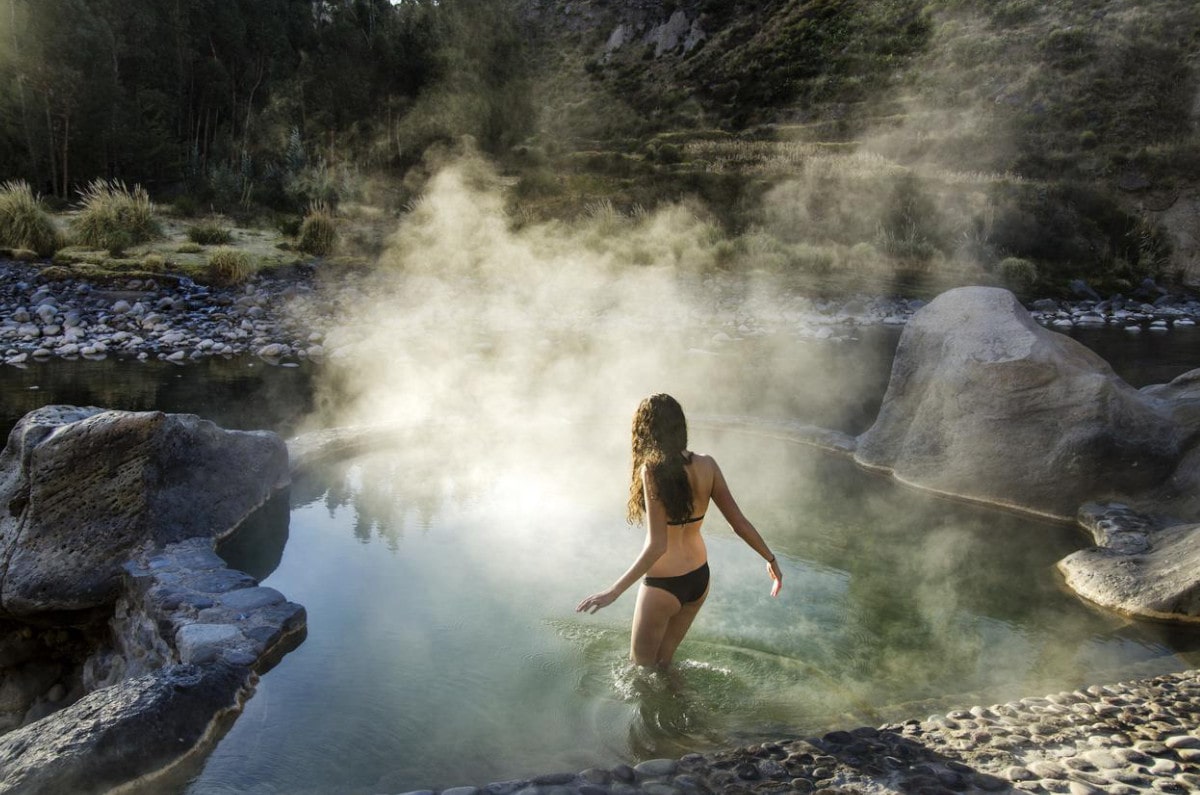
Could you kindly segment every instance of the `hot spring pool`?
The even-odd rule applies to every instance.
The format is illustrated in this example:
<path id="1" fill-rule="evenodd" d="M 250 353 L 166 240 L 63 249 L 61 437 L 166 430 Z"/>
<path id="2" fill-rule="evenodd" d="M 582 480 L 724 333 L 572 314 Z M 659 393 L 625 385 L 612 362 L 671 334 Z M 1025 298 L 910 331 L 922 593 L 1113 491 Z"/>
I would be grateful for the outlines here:
<path id="1" fill-rule="evenodd" d="M 378 793 L 473 784 L 664 756 L 932 712 L 931 698 L 945 704 L 986 703 L 1196 665 L 1195 637 L 1154 624 L 1135 624 L 1094 611 L 1060 589 L 1052 564 L 1084 541 L 1079 531 L 927 497 L 858 470 L 851 462 L 797 446 L 726 432 L 692 431 L 693 448 L 716 455 L 740 503 L 783 561 L 784 593 L 772 601 L 762 564 L 711 507 L 704 529 L 714 578 L 710 596 L 668 676 L 632 672 L 626 662 L 633 593 L 592 617 L 572 612 L 579 599 L 617 578 L 639 551 L 642 534 L 624 524 L 625 418 L 608 433 L 613 444 L 577 448 L 571 427 L 530 430 L 467 449 L 431 431 L 399 448 L 326 467 L 292 487 L 290 527 L 260 534 L 275 541 L 236 540 L 224 553 L 309 610 L 308 638 L 267 675 L 187 793 Z"/>

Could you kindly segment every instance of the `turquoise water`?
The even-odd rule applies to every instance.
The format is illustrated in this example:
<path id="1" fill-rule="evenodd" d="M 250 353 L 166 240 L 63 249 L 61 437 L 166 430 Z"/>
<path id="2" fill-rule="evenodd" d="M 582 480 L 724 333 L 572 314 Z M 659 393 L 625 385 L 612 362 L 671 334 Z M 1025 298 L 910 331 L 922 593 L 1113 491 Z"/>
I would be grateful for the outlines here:
<path id="1" fill-rule="evenodd" d="M 714 575 L 711 595 L 679 653 L 678 669 L 668 676 L 636 672 L 625 663 L 634 593 L 592 617 L 573 613 L 574 603 L 617 578 L 640 549 L 641 533 L 622 523 L 623 494 L 593 492 L 580 484 L 624 481 L 626 454 L 617 443 L 573 455 L 562 427 L 546 433 L 523 427 L 519 435 L 542 455 L 472 455 L 438 449 L 439 433 L 415 438 L 400 448 L 332 466 L 294 487 L 289 537 L 278 566 L 264 581 L 309 609 L 309 637 L 269 674 L 187 792 L 371 793 L 472 784 L 663 756 L 911 715 L 914 700 L 937 699 L 946 704 L 991 703 L 1110 679 L 1184 668 L 1195 639 L 1095 612 L 1061 590 L 1052 564 L 1083 541 L 1076 530 L 925 497 L 858 470 L 848 462 L 799 447 L 730 433 L 693 433 L 694 448 L 716 454 L 740 502 L 783 561 L 784 593 L 773 601 L 762 564 L 711 508 L 704 528 Z"/>

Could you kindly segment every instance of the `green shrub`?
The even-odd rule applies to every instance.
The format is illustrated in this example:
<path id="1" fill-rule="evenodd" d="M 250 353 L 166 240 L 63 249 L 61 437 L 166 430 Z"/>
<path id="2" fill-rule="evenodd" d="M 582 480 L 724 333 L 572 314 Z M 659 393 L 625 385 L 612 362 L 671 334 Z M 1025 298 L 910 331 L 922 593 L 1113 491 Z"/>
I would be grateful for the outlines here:
<path id="1" fill-rule="evenodd" d="M 310 206 L 309 211 L 302 222 L 299 235 L 298 247 L 301 251 L 318 256 L 323 256 L 332 252 L 336 245 L 338 236 L 336 219 L 328 205 L 323 203 L 315 203 Z"/>
<path id="2" fill-rule="evenodd" d="M 288 214 L 279 216 L 276 220 L 276 227 L 280 233 L 288 237 L 298 237 L 303 220 L 300 216 Z"/>
<path id="3" fill-rule="evenodd" d="M 203 250 L 201 245 L 193 242 L 189 242 L 178 245 L 176 249 L 176 253 L 191 254 L 198 253 Z"/>
<path id="4" fill-rule="evenodd" d="M 60 234 L 27 183 L 18 181 L 0 183 L 0 246 L 32 250 L 41 256 L 50 256 L 62 245 Z"/>
<path id="5" fill-rule="evenodd" d="M 189 240 L 200 245 L 224 245 L 230 243 L 232 238 L 230 231 L 214 221 L 210 221 L 194 225 L 188 228 L 187 233 Z"/>
<path id="6" fill-rule="evenodd" d="M 120 181 L 101 180 L 93 181 L 81 194 L 84 207 L 73 226 L 76 244 L 90 248 L 118 252 L 129 246 L 145 242 L 161 236 L 161 228 L 155 216 L 155 208 L 144 189 L 136 184 L 131 191 Z"/>
<path id="7" fill-rule="evenodd" d="M 1081 132 L 1078 139 L 1079 144 L 1082 149 L 1092 149 L 1096 147 L 1098 143 L 1098 138 L 1096 133 L 1091 130 L 1086 130 Z"/>
<path id="8" fill-rule="evenodd" d="M 201 207 L 198 201 L 193 197 L 189 195 L 182 195 L 175 199 L 173 203 L 173 208 L 176 215 L 180 217 L 187 218 L 194 217 L 200 214 Z"/>
<path id="9" fill-rule="evenodd" d="M 791 246 L 791 259 L 794 267 L 806 273 L 817 275 L 826 275 L 832 271 L 836 262 L 835 253 L 830 249 L 805 243 L 801 243 Z"/>
<path id="10" fill-rule="evenodd" d="M 143 267 L 149 271 L 160 271 L 164 269 L 166 265 L 166 260 L 161 254 L 148 254 L 143 258 L 142 263 Z"/>
<path id="11" fill-rule="evenodd" d="M 1004 285 L 1017 294 L 1026 294 L 1037 281 L 1037 270 L 1035 265 L 1028 260 L 1015 257 L 1009 257 L 1002 260 L 997 267 L 997 274 Z"/>
<path id="12" fill-rule="evenodd" d="M 235 285 L 243 282 L 252 274 L 253 266 L 249 256 L 244 252 L 231 248 L 219 248 L 212 253 L 208 265 L 208 277 L 213 284 L 222 285 Z"/>

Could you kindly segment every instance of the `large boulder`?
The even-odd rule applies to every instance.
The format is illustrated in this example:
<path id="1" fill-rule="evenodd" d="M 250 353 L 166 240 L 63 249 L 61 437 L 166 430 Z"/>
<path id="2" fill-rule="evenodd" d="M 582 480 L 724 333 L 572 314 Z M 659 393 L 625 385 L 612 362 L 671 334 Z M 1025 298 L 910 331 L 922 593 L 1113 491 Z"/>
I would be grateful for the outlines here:
<path id="1" fill-rule="evenodd" d="M 1143 493 L 1166 482 L 1195 433 L 1179 423 L 1167 401 L 1138 391 L 1121 380 L 1104 360 L 1073 339 L 1040 327 L 1010 292 L 996 288 L 970 287 L 947 291 L 914 315 L 901 337 L 884 401 L 875 424 L 859 437 L 855 459 L 864 466 L 891 472 L 901 481 L 937 492 L 1068 520 L 1085 501 Z"/>
<path id="2" fill-rule="evenodd" d="M 0 524 L 0 613 L 17 616 L 94 608 L 115 602 L 124 565 L 138 549 L 162 546 L 193 537 L 221 538 L 289 482 L 285 443 L 273 432 L 227 431 L 197 416 L 53 406 L 33 411 L 16 425 L 0 458 Z"/>

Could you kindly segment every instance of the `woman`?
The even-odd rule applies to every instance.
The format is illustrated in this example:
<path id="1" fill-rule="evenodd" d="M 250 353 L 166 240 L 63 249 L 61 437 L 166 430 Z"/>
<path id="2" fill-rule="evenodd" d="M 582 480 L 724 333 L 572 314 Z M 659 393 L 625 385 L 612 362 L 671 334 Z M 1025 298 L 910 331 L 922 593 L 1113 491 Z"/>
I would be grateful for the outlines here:
<path id="1" fill-rule="evenodd" d="M 767 561 L 767 570 L 773 581 L 771 595 L 779 595 L 782 576 L 776 559 L 750 521 L 741 513 L 714 458 L 688 451 L 686 421 L 680 404 L 668 394 L 656 394 L 642 401 L 634 415 L 632 431 L 632 475 L 627 517 L 631 524 L 647 523 L 647 536 L 641 553 L 625 573 L 608 589 L 585 598 L 575 610 L 592 613 L 612 603 L 637 580 L 641 579 L 631 634 L 631 659 L 638 665 L 668 666 L 708 594 L 709 575 L 706 548 L 699 532 L 711 498 L 738 536 Z"/>

